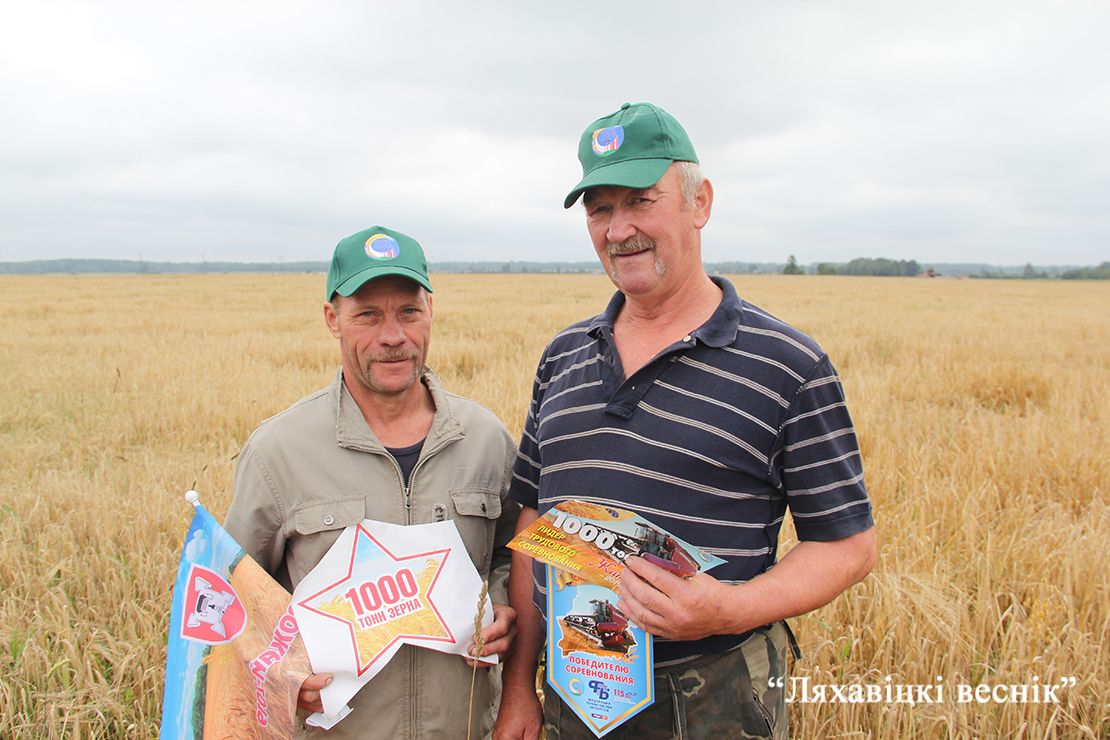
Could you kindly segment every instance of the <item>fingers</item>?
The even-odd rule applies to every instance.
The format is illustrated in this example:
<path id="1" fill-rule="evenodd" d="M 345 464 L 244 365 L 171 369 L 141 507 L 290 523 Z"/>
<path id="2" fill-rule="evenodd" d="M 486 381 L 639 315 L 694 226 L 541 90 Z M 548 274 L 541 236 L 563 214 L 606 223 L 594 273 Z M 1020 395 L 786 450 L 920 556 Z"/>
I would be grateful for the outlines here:
<path id="1" fill-rule="evenodd" d="M 506 605 L 498 604 L 493 605 L 494 620 L 491 624 L 484 628 L 482 632 L 484 638 L 487 642 L 499 639 L 504 636 L 515 630 L 516 614 L 515 610 Z"/>
<path id="2" fill-rule="evenodd" d="M 311 674 L 302 684 L 298 697 L 298 707 L 311 712 L 323 712 L 323 707 L 320 696 L 320 690 L 331 684 L 333 680 L 332 674 Z"/>
<path id="3" fill-rule="evenodd" d="M 683 580 L 652 564 L 638 557 L 626 559 L 626 568 L 621 574 L 621 597 L 634 611 L 662 615 L 666 614 L 671 608 L 671 600 L 685 584 Z"/>
<path id="4" fill-rule="evenodd" d="M 636 574 L 640 580 L 645 581 L 659 591 L 669 595 L 686 584 L 686 580 L 640 557 L 631 557 L 625 560 L 626 568 Z M 623 584 L 623 571 L 622 573 L 622 586 Z"/>
<path id="5" fill-rule="evenodd" d="M 651 634 L 660 634 L 659 629 L 669 608 L 667 595 L 645 578 L 652 575 L 651 570 L 662 571 L 659 568 L 637 557 L 630 557 L 625 562 L 626 567 L 621 574 L 620 599 L 617 606 L 632 622 Z"/>
<path id="6" fill-rule="evenodd" d="M 651 634 L 669 639 L 688 640 L 719 633 L 720 592 L 721 584 L 702 572 L 687 580 L 679 577 L 636 556 L 625 561 L 626 568 L 621 574 L 621 599 L 618 606 L 632 622 Z"/>
<path id="7" fill-rule="evenodd" d="M 518 631 L 516 624 L 516 611 L 509 606 L 500 604 L 493 604 L 494 621 L 482 630 L 484 642 L 481 657 L 497 655 L 502 659 L 511 649 L 515 641 Z M 476 645 L 472 642 L 468 649 L 468 654 L 473 657 L 476 653 Z M 468 657 L 467 663 L 473 667 L 474 661 Z"/>

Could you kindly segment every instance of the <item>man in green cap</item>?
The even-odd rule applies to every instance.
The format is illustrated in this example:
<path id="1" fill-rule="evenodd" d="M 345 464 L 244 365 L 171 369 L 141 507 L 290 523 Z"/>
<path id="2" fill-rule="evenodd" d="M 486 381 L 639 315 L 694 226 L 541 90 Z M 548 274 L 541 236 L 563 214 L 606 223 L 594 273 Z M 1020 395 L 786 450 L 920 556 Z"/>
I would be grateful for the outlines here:
<path id="1" fill-rule="evenodd" d="M 568 209 L 582 196 L 589 234 L 603 267 L 618 290 L 603 313 L 568 327 L 552 340 L 541 358 L 509 495 L 523 505 L 518 531 L 554 506 L 571 498 L 632 511 L 681 539 L 726 561 L 688 579 L 633 556 L 621 574 L 619 609 L 654 638 L 654 704 L 606 734 L 606 738 L 786 738 L 786 696 L 789 656 L 798 652 L 785 620 L 825 605 L 872 570 L 876 557 L 873 521 L 856 440 L 839 379 L 827 356 L 812 339 L 739 298 L 730 281 L 706 275 L 701 262 L 701 233 L 710 216 L 714 193 L 683 127 L 664 110 L 647 103 L 625 106 L 587 126 L 578 148 L 584 176 L 564 201 Z M 537 655 L 546 636 L 544 567 L 515 552 L 509 590 L 521 634 L 504 671 L 505 688 L 494 739 L 536 738 L 542 720 L 549 740 L 594 737 L 556 689 L 547 688 L 542 714 L 533 687 Z M 779 561 L 777 557 L 779 530 L 789 508 L 800 542 Z"/>
<path id="2" fill-rule="evenodd" d="M 260 425 L 243 447 L 235 471 L 235 494 L 224 527 L 252 557 L 290 591 L 314 568 L 345 528 L 369 519 L 407 526 L 453 519 L 479 574 L 488 581 L 496 620 L 485 631 L 484 655 L 505 654 L 515 637 L 515 611 L 507 606 L 508 549 L 520 506 L 506 497 L 516 448 L 506 428 L 489 409 L 446 391 L 425 363 L 432 329 L 432 290 L 424 254 L 418 242 L 399 232 L 376 225 L 340 241 L 333 255 L 323 307 L 326 326 L 340 344 L 341 366 L 331 386 L 310 395 Z M 439 738 L 484 737 L 490 732 L 499 697 L 499 667 L 478 666 L 471 714 L 471 666 L 457 656 L 405 645 L 350 702 L 352 713 L 328 731 L 310 726 L 299 728 L 305 737 L 350 738 Z M 323 711 L 318 692 L 330 682 L 330 675 L 313 675 L 302 686 L 299 704 L 306 713 Z"/>

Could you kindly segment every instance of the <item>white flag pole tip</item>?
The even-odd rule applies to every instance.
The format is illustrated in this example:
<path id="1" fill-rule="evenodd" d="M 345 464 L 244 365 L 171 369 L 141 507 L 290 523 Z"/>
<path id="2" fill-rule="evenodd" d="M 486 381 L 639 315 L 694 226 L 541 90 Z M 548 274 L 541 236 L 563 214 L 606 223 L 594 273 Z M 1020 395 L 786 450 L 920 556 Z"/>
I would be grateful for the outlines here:
<path id="1" fill-rule="evenodd" d="M 199 494 L 194 490 L 188 490 L 184 495 L 184 497 L 187 502 L 195 507 L 199 505 Z"/>

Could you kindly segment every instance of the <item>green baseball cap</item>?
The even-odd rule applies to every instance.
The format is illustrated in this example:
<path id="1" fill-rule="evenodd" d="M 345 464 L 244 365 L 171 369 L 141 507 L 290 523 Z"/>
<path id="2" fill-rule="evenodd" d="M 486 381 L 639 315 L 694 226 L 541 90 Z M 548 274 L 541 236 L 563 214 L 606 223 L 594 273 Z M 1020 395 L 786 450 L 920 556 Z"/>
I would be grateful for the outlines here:
<path id="1" fill-rule="evenodd" d="M 366 282 L 383 276 L 396 275 L 411 279 L 432 293 L 432 287 L 428 277 L 426 258 L 419 243 L 410 237 L 399 232 L 379 226 L 373 226 L 341 240 L 335 248 L 327 279 L 327 300 L 331 300 L 335 293 L 347 297 L 358 291 Z"/>
<path id="2" fill-rule="evenodd" d="M 625 104 L 619 110 L 592 123 L 584 132 L 580 140 L 578 157 L 583 167 L 583 178 L 565 199 L 564 208 L 570 208 L 584 191 L 592 186 L 607 185 L 633 188 L 647 188 L 657 183 L 674 161 L 698 162 L 697 156 L 686 132 L 676 119 L 661 108 L 648 103 Z"/>

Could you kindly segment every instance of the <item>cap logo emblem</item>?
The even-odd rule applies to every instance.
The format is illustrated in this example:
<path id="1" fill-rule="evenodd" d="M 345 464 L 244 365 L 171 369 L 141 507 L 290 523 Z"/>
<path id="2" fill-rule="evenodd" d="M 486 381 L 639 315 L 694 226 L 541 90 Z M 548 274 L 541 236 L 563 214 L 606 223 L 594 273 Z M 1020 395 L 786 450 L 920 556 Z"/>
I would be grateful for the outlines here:
<path id="1" fill-rule="evenodd" d="M 623 144 L 625 136 L 623 127 L 618 125 L 599 129 L 594 132 L 592 138 L 592 148 L 594 153 L 598 156 L 607 156 L 613 153 Z"/>
<path id="2" fill-rule="evenodd" d="M 368 239 L 365 243 L 365 251 L 367 255 L 373 259 L 381 259 L 394 258 L 399 255 L 399 244 L 395 239 L 385 234 L 375 234 Z"/>

